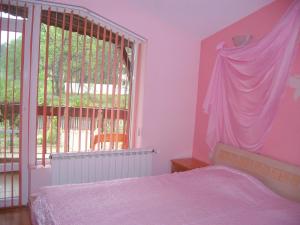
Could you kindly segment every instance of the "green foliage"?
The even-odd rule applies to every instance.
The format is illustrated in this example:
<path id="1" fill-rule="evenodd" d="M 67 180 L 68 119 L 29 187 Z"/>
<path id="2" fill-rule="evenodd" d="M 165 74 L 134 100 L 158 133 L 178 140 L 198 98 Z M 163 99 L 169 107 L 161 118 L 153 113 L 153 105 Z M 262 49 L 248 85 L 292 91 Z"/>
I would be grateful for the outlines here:
<path id="1" fill-rule="evenodd" d="M 8 77 L 8 79 L 11 80 L 15 79 L 20 80 L 21 62 L 22 41 L 22 37 L 21 36 L 16 39 L 10 40 L 9 44 L 5 43 L 1 44 L 0 49 L 0 78 L 1 80 L 5 80 L 6 74 Z M 6 73 L 6 67 L 7 69 L 7 74 Z M 8 60 L 5 59 L 8 58 Z"/>
<path id="2" fill-rule="evenodd" d="M 40 55 L 38 81 L 38 105 L 44 105 L 46 100 L 47 106 L 65 106 L 67 99 L 65 85 L 68 80 L 73 83 L 81 84 L 88 83 L 93 87 L 95 83 L 99 84 L 102 79 L 102 84 L 112 84 L 115 79 L 115 82 L 122 79 L 122 86 L 129 81 L 118 76 L 120 67 L 123 74 L 127 71 L 122 63 L 120 52 L 113 43 L 104 42 L 93 37 L 79 35 L 73 32 L 69 36 L 69 31 L 56 27 L 50 26 L 49 30 L 45 24 L 41 24 L 40 43 L 39 49 Z M 22 35 L 15 40 L 10 40 L 8 44 L 5 43 L 0 46 L 0 104 L 6 103 L 20 103 L 21 92 L 21 66 L 22 44 Z M 70 107 L 94 107 L 109 108 L 116 107 L 120 99 L 120 108 L 127 108 L 129 99 L 128 95 L 122 95 L 113 97 L 112 95 L 104 95 L 94 94 L 90 92 L 81 94 L 81 89 L 78 87 L 76 91 L 71 89 L 68 100 Z M 11 111 L 7 112 L 7 129 L 11 128 L 13 123 L 18 130 L 20 117 L 16 113 L 13 119 Z M 48 128 L 47 135 L 47 140 L 51 143 L 56 143 L 56 132 L 52 132 L 52 141 Z M 4 119 L 3 120 L 4 111 L 0 109 L 0 130 L 3 129 Z M 52 120 L 51 127 L 55 130 L 56 123 Z M 38 135 L 38 144 L 42 141 L 41 135 Z M 46 89 L 46 99 L 44 99 L 44 93 Z M 48 49 L 47 48 L 47 35 L 48 37 Z M 103 70 L 100 69 L 103 62 Z M 48 58 L 45 56 L 48 51 Z M 48 64 L 48 69 L 44 66 Z M 111 68 L 117 68 L 115 71 Z"/>
<path id="3" fill-rule="evenodd" d="M 8 80 L 6 83 L 6 80 L 1 78 L 0 79 L 0 104 L 2 101 L 3 103 L 6 96 L 7 101 L 10 102 L 19 102 L 20 100 L 20 80 Z"/>
<path id="4" fill-rule="evenodd" d="M 38 94 L 38 105 L 44 104 L 44 90 L 46 89 L 44 80 L 47 74 L 47 95 L 46 100 L 48 105 L 59 106 L 59 96 L 61 99 L 61 105 L 65 105 L 66 100 L 65 85 L 68 80 L 73 83 L 78 84 L 90 83 L 93 88 L 95 81 L 98 85 L 103 78 L 103 84 L 112 84 L 114 78 L 116 82 L 120 78 L 118 72 L 112 70 L 113 64 L 119 69 L 122 63 L 120 52 L 116 49 L 114 44 L 105 43 L 101 40 L 97 40 L 96 38 L 82 35 L 72 32 L 70 40 L 69 31 L 64 31 L 60 28 L 50 26 L 48 31 L 47 25 L 42 24 L 41 28 L 40 43 L 40 62 L 39 71 Z M 100 105 L 100 95 L 91 93 L 83 93 L 81 98 L 81 87 L 76 90 L 70 90 L 69 99 L 69 106 L 79 107 L 80 103 L 84 107 L 93 107 L 94 103 L 96 107 Z M 106 102 L 106 95 L 102 96 L 101 107 L 112 107 L 112 101 L 113 97 L 109 95 Z M 127 107 L 128 96 L 123 95 L 119 97 L 115 96 L 114 102 L 117 104 L 117 99 L 120 98 L 120 104 L 122 109 Z M 47 41 L 47 34 L 49 38 L 48 51 L 46 45 Z M 104 67 L 102 72 L 100 68 L 103 61 Z M 44 66 L 48 63 L 48 72 Z M 123 63 L 122 65 L 122 71 L 125 71 Z M 46 57 L 46 50 L 48 53 L 48 60 Z M 68 70 L 68 63 L 71 65 Z M 70 73 L 70 78 L 67 77 Z"/>
<path id="5" fill-rule="evenodd" d="M 0 46 L 0 103 L 4 102 L 5 96 L 8 102 L 20 102 L 20 86 L 21 74 L 20 76 L 21 70 L 21 57 L 22 41 L 22 37 L 20 37 L 15 40 L 11 40 L 8 45 L 5 43 Z"/>
<path id="6" fill-rule="evenodd" d="M 114 60 L 118 61 L 118 69 L 119 67 L 120 57 L 119 53 L 116 49 L 114 44 L 105 43 L 105 48 L 102 40 L 98 40 L 94 37 L 79 35 L 75 32 L 72 32 L 70 39 L 69 31 L 63 31 L 61 28 L 50 26 L 48 31 L 47 24 L 41 24 L 40 47 L 40 58 L 39 79 L 43 80 L 45 76 L 45 65 L 48 64 L 48 71 L 47 75 L 53 82 L 54 93 L 58 96 L 59 90 L 59 78 L 62 77 L 62 82 L 66 82 L 68 72 L 70 72 L 72 82 L 77 83 L 81 82 L 86 83 L 90 80 L 93 81 L 95 77 L 99 84 L 101 73 L 100 68 L 103 59 L 104 64 L 103 79 L 103 83 L 112 83 L 113 77 L 112 65 L 114 64 Z M 47 36 L 49 36 L 48 47 L 48 59 L 46 58 L 47 44 Z M 96 58 L 97 52 L 97 41 L 98 43 L 98 59 Z M 70 71 L 68 71 L 68 63 L 70 63 Z M 104 50 L 104 57 L 102 60 L 102 53 Z"/>
<path id="7" fill-rule="evenodd" d="M 37 137 L 37 144 L 40 145 L 42 144 L 43 138 L 42 132 L 38 132 Z"/>
<path id="8" fill-rule="evenodd" d="M 50 144 L 55 144 L 57 141 L 57 117 L 53 117 L 50 122 L 50 126 L 47 131 L 47 143 Z"/>
<path id="9" fill-rule="evenodd" d="M 20 102 L 20 84 L 21 76 L 20 77 L 21 70 L 21 59 L 22 41 L 22 37 L 18 37 L 20 38 L 13 39 L 8 43 L 3 43 L 0 47 L 0 103 L 4 104 L 5 99 L 10 103 L 16 103 Z M 19 115 L 17 114 L 12 115 L 12 111 L 9 107 L 6 114 L 7 122 L 6 120 L 7 125 L 7 129 L 11 129 L 13 124 L 17 130 L 18 129 L 19 123 Z M 4 119 L 5 109 L 0 110 L 0 123 L 1 121 L 0 127 L 4 127 Z M 10 37 L 13 34 L 9 33 Z M 17 136 L 17 134 L 13 136 Z"/>

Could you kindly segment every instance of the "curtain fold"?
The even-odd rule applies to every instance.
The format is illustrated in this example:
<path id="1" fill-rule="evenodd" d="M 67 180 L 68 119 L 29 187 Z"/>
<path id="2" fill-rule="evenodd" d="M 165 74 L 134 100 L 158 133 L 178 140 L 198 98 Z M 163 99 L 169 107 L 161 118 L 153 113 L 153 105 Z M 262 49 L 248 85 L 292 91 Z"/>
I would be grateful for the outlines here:
<path id="1" fill-rule="evenodd" d="M 217 45 L 217 57 L 206 97 L 204 101 L 204 111 L 209 114 L 209 119 L 206 140 L 211 151 L 217 143 L 220 142 L 253 151 L 259 150 L 263 145 L 267 135 L 271 128 L 280 100 L 280 98 L 286 86 L 289 73 L 289 69 L 296 53 L 297 41 L 299 39 L 300 21 L 300 1 L 294 1 L 279 22 L 270 33 L 260 40 L 252 43 L 243 47 L 233 48 L 224 48 L 224 43 Z"/>

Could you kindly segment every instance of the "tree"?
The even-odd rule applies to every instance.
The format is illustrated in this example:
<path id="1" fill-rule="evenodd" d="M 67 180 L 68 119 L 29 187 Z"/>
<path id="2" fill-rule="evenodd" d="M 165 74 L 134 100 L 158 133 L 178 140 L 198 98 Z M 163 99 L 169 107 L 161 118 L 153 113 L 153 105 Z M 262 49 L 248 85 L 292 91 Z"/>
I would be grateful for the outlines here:
<path id="1" fill-rule="evenodd" d="M 97 81 L 100 82 L 100 68 L 102 60 L 103 43 L 102 39 L 98 41 L 98 59 L 94 58 L 96 57 L 97 38 L 82 35 L 72 32 L 71 49 L 71 56 L 72 60 L 71 71 L 71 78 L 73 83 L 81 83 L 81 77 L 83 77 L 83 81 L 84 83 L 88 82 L 89 66 L 91 67 L 91 75 L 93 78 L 96 67 L 96 62 L 98 61 Z M 54 95 L 59 96 L 59 89 L 60 91 L 59 82 L 60 76 L 62 76 L 62 81 L 66 83 L 67 72 L 69 45 L 69 30 L 64 31 L 60 28 L 51 26 L 49 27 L 48 64 L 49 68 L 48 73 L 48 79 L 51 80 L 51 86 L 54 90 Z M 46 47 L 47 29 L 47 25 L 42 23 L 40 38 L 40 66 L 39 71 L 40 80 L 44 79 L 45 71 Z M 108 77 L 108 64 L 113 65 L 115 47 L 113 43 L 111 46 L 111 53 L 109 57 L 109 45 L 107 42 L 106 44 L 104 56 L 104 83 L 112 83 L 112 71 L 111 69 Z M 78 95 L 80 92 L 80 88 L 76 89 Z M 63 32 L 65 37 L 62 39 Z M 110 56 L 110 62 L 107 60 Z M 82 67 L 86 68 L 82 71 Z M 91 60 L 89 59 L 91 53 Z"/>
<path id="2" fill-rule="evenodd" d="M 20 117 L 18 112 L 13 112 L 13 105 L 8 105 L 4 106 L 5 99 L 9 103 L 16 103 L 20 102 L 20 88 L 21 78 L 20 74 L 21 68 L 21 57 L 22 41 L 22 37 L 18 37 L 14 36 L 12 40 L 8 37 L 9 42 L 1 44 L 0 49 L 0 107 L 0 126 L 4 126 L 6 125 L 7 129 L 14 129 L 15 130 L 19 128 L 19 123 Z M 10 144 L 11 152 L 13 149 L 13 143 L 14 133 L 10 133 L 10 138 L 7 138 Z M 9 33 L 7 34 L 10 36 L 13 34 Z M 2 134 L 2 138 L 6 134 Z M 4 119 L 6 116 L 6 122 Z M 19 133 L 16 134 L 16 138 Z"/>

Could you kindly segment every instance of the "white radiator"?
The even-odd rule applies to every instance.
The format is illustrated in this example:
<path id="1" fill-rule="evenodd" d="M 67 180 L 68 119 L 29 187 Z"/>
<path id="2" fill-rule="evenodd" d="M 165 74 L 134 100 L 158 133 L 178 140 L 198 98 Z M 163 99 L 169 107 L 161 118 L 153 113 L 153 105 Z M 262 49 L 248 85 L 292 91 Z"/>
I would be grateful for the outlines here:
<path id="1" fill-rule="evenodd" d="M 51 154 L 50 158 L 51 158 L 52 185 L 83 183 L 122 178 L 148 176 L 152 174 L 152 158 L 155 151 L 152 149 L 136 149 L 134 150 L 125 150 L 105 151 L 78 153 L 63 153 Z"/>

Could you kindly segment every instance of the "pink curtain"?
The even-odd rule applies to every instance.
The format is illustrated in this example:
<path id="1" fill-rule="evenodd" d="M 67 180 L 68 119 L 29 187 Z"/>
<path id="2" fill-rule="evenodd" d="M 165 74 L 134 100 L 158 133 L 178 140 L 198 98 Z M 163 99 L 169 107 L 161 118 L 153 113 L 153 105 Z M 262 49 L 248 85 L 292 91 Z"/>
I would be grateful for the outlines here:
<path id="1" fill-rule="evenodd" d="M 217 56 L 212 76 L 206 97 L 204 103 L 204 111 L 209 114 L 209 121 L 207 133 L 207 143 L 212 150 L 218 141 L 235 146 L 253 151 L 257 151 L 261 148 L 270 129 L 278 107 L 280 99 L 286 85 L 290 66 L 296 53 L 297 39 L 299 38 L 300 22 L 300 1 L 296 1 L 291 4 L 288 10 L 273 30 L 261 40 L 239 48 L 235 48 L 225 49 L 222 43 L 217 47 Z"/>

